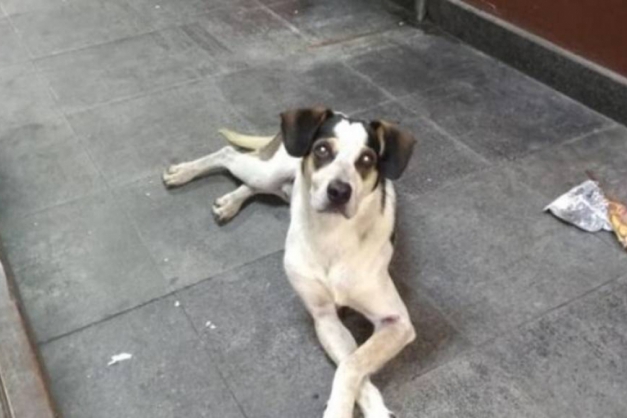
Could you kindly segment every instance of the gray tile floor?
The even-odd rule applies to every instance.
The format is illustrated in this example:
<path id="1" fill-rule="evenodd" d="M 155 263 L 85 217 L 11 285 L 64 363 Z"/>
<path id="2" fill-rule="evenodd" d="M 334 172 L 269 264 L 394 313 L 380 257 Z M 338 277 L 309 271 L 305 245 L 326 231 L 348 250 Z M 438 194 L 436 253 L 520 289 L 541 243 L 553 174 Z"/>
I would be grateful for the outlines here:
<path id="1" fill-rule="evenodd" d="M 334 370 L 316 341 L 309 318 L 284 278 L 281 261 L 288 209 L 273 199 L 253 202 L 232 223 L 218 228 L 210 214 L 211 201 L 234 186 L 233 178 L 215 175 L 173 192 L 163 189 L 158 174 L 172 161 L 193 158 L 216 149 L 222 142 L 215 131 L 222 126 L 272 134 L 277 130 L 277 113 L 289 107 L 323 103 L 345 112 L 395 121 L 413 131 L 420 141 L 406 175 L 399 182 L 399 241 L 392 269 L 418 330 L 418 339 L 375 378 L 392 408 L 402 417 L 627 418 L 627 258 L 610 234 L 585 234 L 541 212 L 550 200 L 584 179 L 590 168 L 620 197 L 627 200 L 627 129 L 513 70 L 441 34 L 400 25 L 399 10 L 376 1 L 211 0 L 0 0 L 0 229 L 51 378 L 52 390 L 67 418 L 132 417 L 321 417 Z M 354 313 L 345 320 L 363 342 L 371 329 Z M 132 360 L 107 368 L 111 354 L 132 352 Z"/>

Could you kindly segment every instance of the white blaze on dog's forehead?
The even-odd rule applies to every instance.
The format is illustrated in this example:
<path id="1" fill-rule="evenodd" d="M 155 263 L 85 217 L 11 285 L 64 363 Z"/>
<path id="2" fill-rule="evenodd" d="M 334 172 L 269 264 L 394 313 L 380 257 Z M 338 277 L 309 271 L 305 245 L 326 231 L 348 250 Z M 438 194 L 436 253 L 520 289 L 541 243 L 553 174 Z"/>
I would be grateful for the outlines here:
<path id="1" fill-rule="evenodd" d="M 351 122 L 348 120 L 340 120 L 334 128 L 334 136 L 339 139 L 338 148 L 338 153 L 340 158 L 345 157 L 349 159 L 354 159 L 359 154 L 366 143 L 368 138 L 368 134 L 364 126 L 361 122 Z"/>
<path id="2" fill-rule="evenodd" d="M 356 141 L 361 140 L 363 145 L 367 140 L 368 134 L 364 126 L 361 122 L 350 122 L 349 120 L 343 119 L 335 125 L 334 130 L 335 135 L 338 139 L 343 140 L 354 140 Z"/>

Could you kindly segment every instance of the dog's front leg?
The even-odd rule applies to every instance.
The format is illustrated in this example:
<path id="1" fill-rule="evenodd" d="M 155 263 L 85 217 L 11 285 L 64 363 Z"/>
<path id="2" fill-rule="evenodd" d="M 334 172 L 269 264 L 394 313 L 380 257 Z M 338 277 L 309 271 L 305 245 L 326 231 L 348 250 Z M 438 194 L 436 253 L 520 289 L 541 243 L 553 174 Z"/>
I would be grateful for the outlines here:
<path id="1" fill-rule="evenodd" d="M 325 351 L 338 366 L 357 349 L 357 343 L 350 332 L 339 319 L 333 299 L 324 286 L 314 279 L 302 276 L 288 268 L 288 275 L 293 286 L 303 301 L 313 319 L 317 336 Z M 365 378 L 357 396 L 357 402 L 365 418 L 388 418 L 393 416 L 385 405 L 380 392 L 372 383 L 369 378 Z"/>
<path id="2" fill-rule="evenodd" d="M 334 378 L 332 390 L 324 418 L 349 418 L 353 416 L 354 403 L 364 382 L 374 373 L 381 368 L 415 338 L 415 332 L 408 315 L 407 310 L 400 298 L 389 276 L 370 290 L 361 292 L 358 299 L 352 301 L 352 307 L 361 312 L 375 323 L 375 332 L 366 342 L 346 358 L 340 362 Z"/>
<path id="3" fill-rule="evenodd" d="M 353 336 L 340 320 L 334 305 L 329 305 L 318 307 L 312 314 L 315 324 L 315 328 L 318 338 L 326 352 L 339 367 L 357 348 L 357 344 Z M 356 398 L 359 406 L 363 414 L 364 418 L 389 418 L 393 416 L 384 403 L 381 393 L 367 377 L 363 382 Z"/>

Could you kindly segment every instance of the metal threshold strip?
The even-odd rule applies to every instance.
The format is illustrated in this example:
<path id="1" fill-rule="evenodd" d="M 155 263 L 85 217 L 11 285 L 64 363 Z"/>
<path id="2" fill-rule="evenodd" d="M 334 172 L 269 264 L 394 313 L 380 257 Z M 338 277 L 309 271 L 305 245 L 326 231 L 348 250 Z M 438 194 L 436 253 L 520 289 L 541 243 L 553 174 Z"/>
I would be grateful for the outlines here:
<path id="1" fill-rule="evenodd" d="M 58 418 L 54 405 L 46 384 L 46 377 L 39 361 L 39 357 L 29 331 L 28 325 L 20 304 L 19 297 L 12 272 L 0 245 L 0 418 Z"/>

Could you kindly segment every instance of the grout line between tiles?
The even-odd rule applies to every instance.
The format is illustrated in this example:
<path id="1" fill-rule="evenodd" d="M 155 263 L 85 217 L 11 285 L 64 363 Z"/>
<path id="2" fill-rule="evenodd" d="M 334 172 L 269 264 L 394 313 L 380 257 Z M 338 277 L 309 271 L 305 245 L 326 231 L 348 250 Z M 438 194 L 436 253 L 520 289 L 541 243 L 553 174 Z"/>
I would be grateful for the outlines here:
<path id="1" fill-rule="evenodd" d="M 151 27 L 144 31 L 140 31 L 134 34 L 115 39 L 109 40 L 103 42 L 99 42 L 65 50 L 58 51 L 51 54 L 38 56 L 34 54 L 31 48 L 25 47 L 28 53 L 32 60 L 37 60 L 49 58 L 57 56 L 68 53 L 72 53 L 99 46 L 110 44 L 134 37 L 143 36 L 157 31 Z M 14 25 L 14 28 L 20 40 L 22 40 L 22 36 L 20 31 Z M 28 12 L 24 13 L 15 14 L 15 16 L 28 13 L 37 13 L 35 12 Z M 6 15 L 9 19 L 13 19 L 11 15 Z"/>
<path id="2" fill-rule="evenodd" d="M 595 293 L 605 287 L 609 286 L 625 277 L 626 276 L 619 275 L 589 289 L 583 293 L 551 308 L 533 317 L 514 326 L 512 329 L 495 336 L 476 345 L 473 344 L 473 349 L 470 351 L 478 351 L 500 340 L 506 339 L 530 324 L 537 322 L 551 314 L 557 311 L 567 307 Z"/>
<path id="3" fill-rule="evenodd" d="M 475 157 L 488 166 L 495 166 L 498 162 L 491 161 L 457 137 L 441 126 L 435 121 L 425 115 L 423 115 L 418 112 L 413 110 L 406 106 L 399 100 L 395 102 L 400 106 L 416 116 L 423 118 L 429 123 L 431 127 L 444 136 L 460 147 L 468 152 Z"/>
<path id="4" fill-rule="evenodd" d="M 552 144 L 539 150 L 528 153 L 510 161 L 514 163 L 521 163 L 525 160 L 539 154 L 543 152 L 552 150 L 581 141 L 591 136 L 608 131 L 615 129 L 621 125 L 616 122 L 612 121 L 612 123 L 591 130 L 582 134 L 576 135 L 560 143 Z"/>
<path id="5" fill-rule="evenodd" d="M 270 8 L 269 5 L 263 3 L 257 0 L 255 0 L 258 5 L 259 3 L 260 8 L 264 10 L 284 24 L 287 28 L 299 37 L 305 41 L 309 42 L 313 39 L 305 33 L 299 30 L 297 27 Z"/>
<path id="6" fill-rule="evenodd" d="M 380 86 L 373 81 L 372 78 L 360 72 L 347 63 L 345 58 L 340 60 L 342 65 L 346 68 L 351 72 L 362 79 L 375 88 L 383 93 L 388 99 L 388 100 L 392 100 L 396 99 L 394 95 L 386 89 Z"/>
<path id="7" fill-rule="evenodd" d="M 209 358 L 223 383 L 244 418 L 248 418 L 248 417 L 243 406 L 240 402 L 228 380 L 220 367 L 220 362 L 216 360 L 215 356 L 211 349 L 207 346 L 212 343 L 206 341 L 196 327 L 183 303 L 181 306 L 183 314 L 190 325 L 203 349 Z"/>
<path id="8" fill-rule="evenodd" d="M 604 288 L 620 280 L 626 276 L 620 276 L 609 280 L 592 288 L 578 296 L 554 307 L 528 320 L 516 325 L 509 330 L 493 337 L 479 344 L 475 344 L 471 343 L 470 347 L 449 360 L 417 375 L 414 380 L 422 379 L 439 369 L 444 367 L 457 361 L 461 361 L 465 358 L 479 354 L 488 347 L 508 338 L 515 335 L 525 327 L 544 318 L 552 313 L 571 305 Z M 522 390 L 523 394 L 528 392 Z M 501 366 L 495 365 L 501 369 Z"/>
<path id="9" fill-rule="evenodd" d="M 269 253 L 243 263 L 218 272 L 201 280 L 171 291 L 166 294 L 156 297 L 132 307 L 119 311 L 90 323 L 79 327 L 70 331 L 65 332 L 42 341 L 38 341 L 37 344 L 42 347 L 68 336 L 93 327 L 130 312 L 145 306 L 151 303 L 159 301 L 169 297 L 175 294 L 186 290 L 197 285 L 213 280 L 220 276 L 227 274 L 241 268 L 283 252 L 283 248 Z"/>

